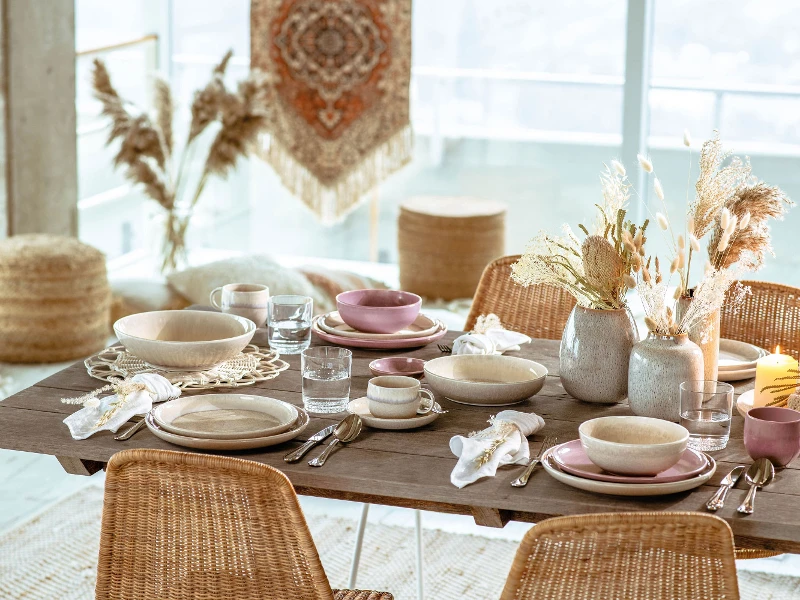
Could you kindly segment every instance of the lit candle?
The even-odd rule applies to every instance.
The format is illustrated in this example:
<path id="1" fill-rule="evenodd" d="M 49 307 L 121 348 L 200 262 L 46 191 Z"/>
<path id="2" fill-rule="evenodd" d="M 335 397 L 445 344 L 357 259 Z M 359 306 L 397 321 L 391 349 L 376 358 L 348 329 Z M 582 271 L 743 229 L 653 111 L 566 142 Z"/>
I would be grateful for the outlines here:
<path id="1" fill-rule="evenodd" d="M 766 406 L 778 396 L 786 393 L 774 389 L 764 390 L 765 387 L 776 385 L 784 386 L 791 382 L 787 379 L 780 379 L 790 376 L 797 377 L 796 373 L 790 372 L 798 370 L 798 361 L 790 356 L 780 354 L 780 346 L 777 346 L 774 354 L 763 357 L 757 360 L 754 402 L 753 407 Z"/>

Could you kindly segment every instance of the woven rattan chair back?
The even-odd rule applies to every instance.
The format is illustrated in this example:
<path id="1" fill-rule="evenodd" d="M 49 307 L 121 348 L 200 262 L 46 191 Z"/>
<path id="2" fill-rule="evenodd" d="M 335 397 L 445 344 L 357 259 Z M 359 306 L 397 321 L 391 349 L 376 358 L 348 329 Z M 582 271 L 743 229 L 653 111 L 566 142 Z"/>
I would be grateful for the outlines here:
<path id="1" fill-rule="evenodd" d="M 698 513 L 675 512 L 671 513 L 616 513 L 553 518 L 535 525 L 525 536 L 516 555 L 500 600 L 581 600 L 589 598 L 617 598 L 629 600 L 666 600 L 696 598 L 735 600 L 739 598 L 734 556 L 733 537 L 729 526 L 721 518 Z"/>
<path id="2" fill-rule="evenodd" d="M 561 339 L 564 327 L 575 304 L 574 298 L 559 288 L 543 284 L 524 287 L 511 280 L 511 265 L 519 259 L 519 254 L 499 258 L 490 263 L 483 271 L 465 327 L 466 332 L 474 328 L 478 316 L 493 313 L 497 315 L 505 328 L 524 333 L 534 338 L 551 339 Z"/>
<path id="3" fill-rule="evenodd" d="M 751 292 L 738 307 L 723 309 L 721 316 L 721 337 L 742 341 L 773 351 L 776 345 L 780 345 L 783 353 L 792 355 L 795 359 L 800 359 L 800 288 L 779 284 L 757 281 L 741 281 L 742 285 L 750 286 Z"/>
<path id="4" fill-rule="evenodd" d="M 123 451 L 113 456 L 108 464 L 95 598 L 121 600 L 218 600 L 224 598 L 243 600 L 289 599 L 330 600 L 334 597 L 291 484 L 284 474 L 268 466 L 234 458 L 145 449 Z"/>

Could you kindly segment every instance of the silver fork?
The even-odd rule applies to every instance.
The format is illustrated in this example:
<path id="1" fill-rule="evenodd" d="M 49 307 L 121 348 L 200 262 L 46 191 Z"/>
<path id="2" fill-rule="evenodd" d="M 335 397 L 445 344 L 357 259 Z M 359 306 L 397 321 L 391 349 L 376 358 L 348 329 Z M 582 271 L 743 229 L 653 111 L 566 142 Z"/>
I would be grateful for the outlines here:
<path id="1" fill-rule="evenodd" d="M 438 344 L 438 349 L 443 353 L 452 353 L 452 349 L 449 345 Z"/>
<path id="2" fill-rule="evenodd" d="M 543 441 L 539 451 L 526 467 L 522 474 L 518 478 L 511 482 L 512 487 L 523 487 L 527 484 L 528 480 L 535 468 L 540 462 L 545 451 L 557 444 L 558 440 L 556 436 L 547 436 Z"/>

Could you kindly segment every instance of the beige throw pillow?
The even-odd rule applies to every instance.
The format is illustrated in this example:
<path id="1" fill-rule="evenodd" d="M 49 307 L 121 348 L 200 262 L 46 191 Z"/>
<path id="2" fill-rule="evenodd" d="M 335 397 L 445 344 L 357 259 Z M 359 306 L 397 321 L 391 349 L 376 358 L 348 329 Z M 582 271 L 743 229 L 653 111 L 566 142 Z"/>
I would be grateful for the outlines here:
<path id="1" fill-rule="evenodd" d="M 246 283 L 268 285 L 270 295 L 295 294 L 313 297 L 315 313 L 326 312 L 333 309 L 329 300 L 313 286 L 305 276 L 297 271 L 279 265 L 269 255 L 246 255 L 218 261 L 172 274 L 167 277 L 168 282 L 175 290 L 195 304 L 209 305 L 209 293 L 215 288 L 231 283 Z"/>

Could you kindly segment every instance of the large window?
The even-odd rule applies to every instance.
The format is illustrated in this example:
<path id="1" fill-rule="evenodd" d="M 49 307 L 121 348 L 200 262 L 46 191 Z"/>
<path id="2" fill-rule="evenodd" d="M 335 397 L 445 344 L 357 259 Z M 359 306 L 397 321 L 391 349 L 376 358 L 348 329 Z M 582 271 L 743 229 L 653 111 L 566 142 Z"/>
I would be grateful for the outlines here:
<path id="1" fill-rule="evenodd" d="M 800 40 L 791 18 L 800 8 L 799 0 L 745 0 L 733 8 L 724 1 L 654 0 L 652 47 L 625 48 L 629 29 L 649 25 L 627 17 L 625 0 L 570 0 L 551 4 L 526 0 L 413 2 L 412 118 L 416 139 L 415 161 L 384 183 L 372 198 L 337 226 L 325 228 L 281 186 L 269 167 L 258 160 L 245 164 L 226 182 L 216 182 L 206 191 L 189 239 L 192 246 L 391 262 L 395 260 L 397 204 L 410 195 L 470 195 L 501 200 L 509 204 L 507 252 L 519 252 L 538 228 L 558 229 L 562 222 L 587 219 L 599 193 L 598 176 L 603 162 L 621 154 L 626 53 L 651 65 L 647 100 L 650 110 L 648 145 L 674 210 L 681 211 L 686 198 L 688 156 L 681 144 L 682 130 L 689 129 L 698 143 L 716 128 L 739 153 L 751 155 L 755 173 L 800 198 L 800 184 L 794 181 L 800 150 Z M 169 0 L 131 3 L 125 8 L 95 0 L 78 0 L 79 51 L 155 36 L 142 43 L 101 52 L 120 88 L 147 107 L 147 81 L 156 71 L 171 79 L 185 121 L 193 90 L 206 82 L 210 68 L 229 47 L 236 52 L 229 75 L 232 81 L 244 75 L 249 63 L 249 1 Z M 98 124 L 87 81 L 91 54 L 79 56 L 81 235 L 121 262 L 145 255 L 155 239 L 147 203 L 111 168 L 111 152 L 103 148 L 105 132 Z M 800 285 L 800 275 L 792 270 L 790 219 L 775 227 L 778 255 L 760 275 Z M 378 247 L 370 247 L 370 227 L 378 227 Z M 690 179 L 696 179 L 696 147 Z M 626 119 L 634 112 L 643 108 L 627 106 Z"/>

